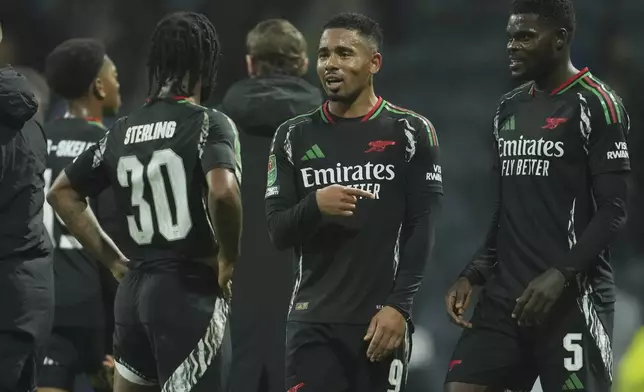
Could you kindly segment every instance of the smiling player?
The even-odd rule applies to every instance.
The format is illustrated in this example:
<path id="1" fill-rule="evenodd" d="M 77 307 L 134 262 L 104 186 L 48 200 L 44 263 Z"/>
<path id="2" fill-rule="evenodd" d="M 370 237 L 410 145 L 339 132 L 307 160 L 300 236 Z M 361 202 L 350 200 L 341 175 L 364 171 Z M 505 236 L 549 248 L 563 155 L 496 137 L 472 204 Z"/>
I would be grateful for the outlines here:
<path id="1" fill-rule="evenodd" d="M 609 249 L 616 232 L 626 221 L 627 174 L 630 169 L 626 140 L 630 120 L 618 96 L 585 68 L 578 71 L 570 61 L 570 48 L 575 27 L 575 15 L 571 0 L 514 0 L 508 26 L 510 68 L 513 78 L 529 81 L 501 98 L 494 123 L 497 157 L 496 171 L 500 182 L 498 209 L 483 247 L 462 273 L 446 297 L 447 310 L 455 323 L 466 328 L 454 352 L 445 390 L 451 392 L 474 392 L 512 390 L 529 391 L 539 375 L 544 391 L 609 391 L 612 378 L 612 354 L 611 343 L 615 296 Z M 471 321 L 462 319 L 474 285 L 485 285 Z"/>
<path id="2" fill-rule="evenodd" d="M 287 326 L 287 389 L 311 392 L 368 392 L 402 391 L 405 385 L 411 328 L 411 307 L 433 244 L 433 218 L 442 186 L 436 134 L 430 122 L 421 116 L 393 105 L 374 94 L 373 78 L 381 66 L 382 33 L 376 22 L 359 14 L 341 14 L 329 21 L 324 27 L 318 50 L 317 71 L 329 100 L 313 112 L 289 120 L 278 128 L 271 149 L 266 197 L 269 232 L 275 245 L 282 249 L 293 247 L 298 261 L 297 278 Z"/>

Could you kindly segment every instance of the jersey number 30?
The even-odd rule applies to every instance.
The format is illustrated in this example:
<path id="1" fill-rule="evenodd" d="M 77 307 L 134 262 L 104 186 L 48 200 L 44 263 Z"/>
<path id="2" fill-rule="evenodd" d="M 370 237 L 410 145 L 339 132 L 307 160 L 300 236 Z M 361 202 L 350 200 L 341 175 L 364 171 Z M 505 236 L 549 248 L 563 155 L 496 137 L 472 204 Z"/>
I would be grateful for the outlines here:
<path id="1" fill-rule="evenodd" d="M 119 159 L 117 169 L 118 183 L 125 188 L 131 188 L 131 204 L 138 209 L 138 223 L 134 215 L 127 215 L 129 231 L 132 238 L 138 245 L 146 245 L 152 242 L 155 230 L 150 203 L 144 199 L 144 191 L 146 186 L 150 187 L 152 196 L 158 231 L 167 241 L 174 241 L 184 239 L 190 231 L 192 224 L 188 202 L 186 176 L 182 158 L 170 149 L 165 149 L 154 152 L 146 168 L 136 156 L 126 156 Z M 166 170 L 167 176 L 174 201 L 176 216 L 172 217 L 166 183 L 162 171 L 162 166 Z"/>

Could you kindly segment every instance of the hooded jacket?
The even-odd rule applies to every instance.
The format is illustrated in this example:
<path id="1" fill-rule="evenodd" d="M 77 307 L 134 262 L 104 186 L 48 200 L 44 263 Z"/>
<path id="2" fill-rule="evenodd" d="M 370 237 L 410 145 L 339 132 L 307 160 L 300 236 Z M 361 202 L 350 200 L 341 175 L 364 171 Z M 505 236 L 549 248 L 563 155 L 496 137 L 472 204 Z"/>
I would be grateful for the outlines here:
<path id="1" fill-rule="evenodd" d="M 274 276 L 276 271 L 284 271 L 283 265 L 290 271 L 292 252 L 277 252 L 269 240 L 264 209 L 264 200 L 269 150 L 273 135 L 280 124 L 291 118 L 315 109 L 323 102 L 320 91 L 301 78 L 282 75 L 264 77 L 249 78 L 233 84 L 224 97 L 220 109 L 232 119 L 239 129 L 243 168 L 242 193 L 244 216 L 242 242 L 242 259 L 236 267 L 236 298 L 245 302 L 245 288 L 252 286 L 255 291 L 247 293 L 256 299 L 248 303 L 265 300 L 275 304 L 275 295 L 258 296 L 257 291 L 270 290 L 275 294 L 282 296 L 271 290 L 284 291 L 263 279 L 259 280 L 251 285 L 241 284 L 239 279 Z M 290 293 L 290 285 L 286 284 L 287 289 Z"/>
<path id="2" fill-rule="evenodd" d="M 32 119 L 38 109 L 36 98 L 30 90 L 27 79 L 10 68 L 0 69 L 0 261 L 15 257 L 41 257 L 47 254 L 49 247 L 43 221 L 44 189 L 44 174 L 46 167 L 47 141 L 41 126 Z"/>
<path id="3" fill-rule="evenodd" d="M 0 69 L 0 330 L 17 330 L 28 333 L 38 339 L 44 336 L 50 330 L 53 317 L 53 271 L 51 255 L 51 243 L 44 226 L 43 217 L 47 140 L 40 125 L 32 119 L 38 108 L 34 95 L 29 89 L 27 80 L 10 68 Z"/>
<path id="4" fill-rule="evenodd" d="M 251 390 L 257 381 L 253 376 L 252 363 L 261 363 L 268 369 L 270 382 L 279 384 L 278 390 L 283 390 L 284 325 L 293 283 L 293 254 L 291 250 L 278 252 L 270 241 L 265 215 L 264 200 L 269 150 L 273 135 L 280 124 L 289 119 L 312 110 L 321 105 L 323 99 L 320 91 L 301 78 L 288 76 L 274 75 L 243 80 L 232 85 L 226 94 L 219 108 L 235 122 L 239 129 L 243 170 L 242 199 L 244 214 L 241 257 L 235 269 L 235 293 L 233 297 L 232 335 L 236 366 L 233 370 L 232 381 L 238 390 Z M 259 354 L 256 347 L 263 347 L 265 351 Z M 241 357 L 253 360 L 236 361 Z M 261 341 L 268 343 L 254 343 Z"/>

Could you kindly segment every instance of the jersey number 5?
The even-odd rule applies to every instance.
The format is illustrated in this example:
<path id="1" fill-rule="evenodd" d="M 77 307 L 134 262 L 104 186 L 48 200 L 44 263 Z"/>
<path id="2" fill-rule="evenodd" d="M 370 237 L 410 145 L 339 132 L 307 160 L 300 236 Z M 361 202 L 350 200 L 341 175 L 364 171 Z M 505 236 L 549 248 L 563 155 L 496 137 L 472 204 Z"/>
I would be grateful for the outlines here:
<path id="1" fill-rule="evenodd" d="M 167 241 L 173 241 L 185 238 L 192 227 L 192 223 L 188 203 L 186 178 L 185 169 L 182 158 L 170 149 L 165 149 L 154 152 L 146 168 L 135 155 L 121 157 L 118 162 L 117 175 L 119 184 L 125 188 L 131 188 L 131 204 L 138 209 L 138 223 L 134 215 L 127 215 L 129 231 L 132 238 L 138 245 L 146 245 L 152 242 L 155 230 L 150 203 L 144 199 L 144 192 L 146 185 L 150 187 L 152 196 L 158 231 Z M 172 216 L 162 167 L 165 169 L 174 201 L 176 216 Z"/>
<path id="2" fill-rule="evenodd" d="M 583 349 L 581 344 L 583 337 L 581 333 L 568 333 L 563 340 L 563 345 L 564 349 L 572 354 L 572 357 L 564 358 L 564 368 L 570 372 L 575 372 L 580 370 L 583 366 Z"/>

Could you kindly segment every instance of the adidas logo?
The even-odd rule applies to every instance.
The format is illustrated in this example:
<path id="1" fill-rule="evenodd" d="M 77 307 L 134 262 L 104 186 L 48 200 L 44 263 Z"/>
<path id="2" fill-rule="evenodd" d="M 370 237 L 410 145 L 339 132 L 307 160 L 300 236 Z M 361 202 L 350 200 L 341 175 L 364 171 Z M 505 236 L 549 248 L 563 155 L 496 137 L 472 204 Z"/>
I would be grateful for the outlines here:
<path id="1" fill-rule="evenodd" d="M 316 144 L 311 147 L 311 148 L 307 150 L 301 160 L 304 161 L 310 160 L 314 159 L 325 158 L 324 154 L 317 144 Z"/>
<path id="2" fill-rule="evenodd" d="M 513 115 L 507 120 L 505 122 L 501 128 L 500 131 L 514 131 L 516 127 L 515 122 L 515 116 Z"/>
<path id="3" fill-rule="evenodd" d="M 568 378 L 562 387 L 563 392 L 564 391 L 577 391 L 584 390 L 584 385 L 575 373 L 572 373 Z"/>

